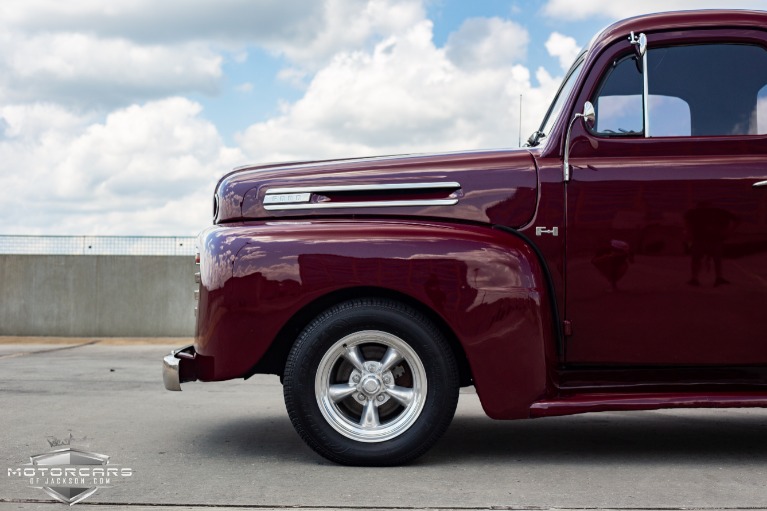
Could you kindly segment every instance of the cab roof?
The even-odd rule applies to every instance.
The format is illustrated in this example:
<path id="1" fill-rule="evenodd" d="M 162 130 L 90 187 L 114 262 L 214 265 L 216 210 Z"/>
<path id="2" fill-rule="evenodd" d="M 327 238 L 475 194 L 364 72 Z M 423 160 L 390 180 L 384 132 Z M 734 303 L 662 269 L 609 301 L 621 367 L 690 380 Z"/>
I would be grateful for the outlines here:
<path id="1" fill-rule="evenodd" d="M 632 31 L 636 33 L 691 29 L 692 28 L 741 28 L 746 27 L 767 28 L 767 11 L 747 10 L 692 10 L 665 12 L 636 16 L 622 20 L 608 26 L 595 36 L 589 47 L 593 49 L 611 42 L 617 38 L 622 38 Z"/>

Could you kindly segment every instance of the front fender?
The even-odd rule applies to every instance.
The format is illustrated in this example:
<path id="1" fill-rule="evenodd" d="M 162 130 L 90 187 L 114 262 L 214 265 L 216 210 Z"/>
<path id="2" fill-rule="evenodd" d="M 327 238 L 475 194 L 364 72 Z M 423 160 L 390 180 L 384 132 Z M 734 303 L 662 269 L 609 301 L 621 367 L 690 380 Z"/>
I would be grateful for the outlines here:
<path id="1" fill-rule="evenodd" d="M 326 295 L 343 289 L 375 288 L 403 294 L 431 309 L 452 331 L 464 349 L 482 405 L 488 415 L 495 418 L 529 417 L 529 404 L 547 394 L 546 367 L 547 351 L 553 346 L 550 309 L 543 272 L 534 251 L 520 238 L 488 227 L 431 222 L 364 220 L 338 220 L 334 221 L 248 223 L 211 228 L 203 235 L 201 265 L 202 280 L 195 350 L 212 362 L 202 380 L 219 380 L 244 376 L 262 357 L 285 324 L 300 310 Z"/>

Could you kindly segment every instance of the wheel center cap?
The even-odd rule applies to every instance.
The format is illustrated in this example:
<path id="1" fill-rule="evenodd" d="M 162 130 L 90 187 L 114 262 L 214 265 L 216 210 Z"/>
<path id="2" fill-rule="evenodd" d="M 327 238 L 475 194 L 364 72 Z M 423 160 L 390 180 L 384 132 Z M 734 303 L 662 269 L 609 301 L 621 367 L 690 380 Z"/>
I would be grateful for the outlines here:
<path id="1" fill-rule="evenodd" d="M 381 385 L 375 377 L 369 377 L 364 380 L 362 384 L 362 388 L 366 394 L 372 395 L 378 393 L 381 387 Z"/>

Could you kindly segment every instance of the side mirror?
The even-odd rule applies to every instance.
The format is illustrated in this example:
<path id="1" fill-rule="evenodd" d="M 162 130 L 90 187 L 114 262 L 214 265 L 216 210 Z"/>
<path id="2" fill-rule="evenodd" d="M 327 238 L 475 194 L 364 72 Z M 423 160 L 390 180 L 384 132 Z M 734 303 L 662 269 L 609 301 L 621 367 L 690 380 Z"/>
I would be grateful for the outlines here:
<path id="1" fill-rule="evenodd" d="M 582 113 L 576 113 L 573 117 L 568 126 L 565 143 L 564 152 L 563 178 L 565 183 L 569 182 L 571 177 L 569 161 L 571 131 L 574 124 L 577 119 L 581 118 L 589 124 L 594 124 L 596 117 L 595 110 L 593 104 L 588 100 L 584 105 Z"/>
<path id="2" fill-rule="evenodd" d="M 582 116 L 587 124 L 594 125 L 596 117 L 594 105 L 590 101 L 586 101 L 584 105 Z"/>

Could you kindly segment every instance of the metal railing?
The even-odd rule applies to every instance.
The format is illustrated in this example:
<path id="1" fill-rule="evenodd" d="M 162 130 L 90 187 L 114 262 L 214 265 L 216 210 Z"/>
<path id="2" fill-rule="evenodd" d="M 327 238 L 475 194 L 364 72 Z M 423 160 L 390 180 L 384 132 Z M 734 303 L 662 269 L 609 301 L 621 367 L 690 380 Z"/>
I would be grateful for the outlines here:
<path id="1" fill-rule="evenodd" d="M 0 235 L 0 254 L 75 255 L 157 255 L 172 256 L 195 255 L 195 237 L 161 236 L 60 236 L 37 235 Z"/>

